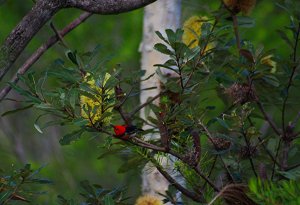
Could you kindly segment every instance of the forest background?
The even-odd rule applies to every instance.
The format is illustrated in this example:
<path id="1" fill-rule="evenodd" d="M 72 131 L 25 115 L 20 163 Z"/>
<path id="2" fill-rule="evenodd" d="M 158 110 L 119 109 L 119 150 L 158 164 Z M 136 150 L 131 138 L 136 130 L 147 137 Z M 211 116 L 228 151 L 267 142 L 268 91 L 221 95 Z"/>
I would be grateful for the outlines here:
<path id="1" fill-rule="evenodd" d="M 37 116 L 36 110 L 32 109 L 11 115 L 1 117 L 0 124 L 0 171 L 4 173 L 20 168 L 27 163 L 31 164 L 33 168 L 44 166 L 41 172 L 42 176 L 54 182 L 50 185 L 39 186 L 39 190 L 48 191 L 36 199 L 36 203 L 48 201 L 48 204 L 56 204 L 58 195 L 71 197 L 80 192 L 79 181 L 88 180 L 94 183 L 98 183 L 107 188 L 112 188 L 124 185 L 128 186 L 128 194 L 133 202 L 140 194 L 140 170 L 134 169 L 122 174 L 120 167 L 128 158 L 124 156 L 108 156 L 97 160 L 104 140 L 90 135 L 85 135 L 78 141 L 67 146 L 61 146 L 58 140 L 71 130 L 57 126 L 46 128 L 41 135 L 33 126 Z M 142 37 L 142 30 L 143 8 L 128 13 L 108 16 L 94 15 L 64 38 L 70 48 L 81 53 L 92 50 L 97 46 L 101 47 L 99 58 L 107 59 L 107 67 L 112 69 L 120 65 L 124 68 L 123 75 L 128 75 L 133 71 L 140 70 L 140 58 L 139 47 Z M 240 30 L 243 39 L 251 39 L 254 45 L 264 44 L 266 50 L 275 49 L 282 56 L 289 56 L 289 49 L 284 41 L 280 39 L 277 30 L 289 24 L 289 17 L 283 9 L 279 7 L 271 0 L 260 0 L 257 4 L 251 15 L 255 22 L 255 27 Z M 31 0 L 7 0 L 0 3 L 0 37 L 1 43 L 14 27 L 34 4 Z M 208 16 L 219 7 L 219 1 L 183 0 L 182 5 L 182 22 L 193 15 Z M 46 53 L 31 69 L 38 73 L 55 66 L 56 59 L 64 59 L 66 49 L 58 43 Z M 30 43 L 10 72 L 13 73 L 31 53 L 53 33 L 48 23 Z M 60 12 L 54 17 L 52 21 L 58 29 L 62 28 L 71 21 L 80 15 L 81 11 L 74 9 L 68 9 Z M 3 101 L 0 107 L 1 113 L 19 106 L 17 102 Z M 12 98 L 20 98 L 13 90 L 8 97 Z M 138 97 L 136 97 L 131 104 L 138 104 Z M 2 87 L 4 82 L 0 82 Z M 9 78 L 3 80 L 9 81 Z M 298 112 L 297 107 L 294 108 Z"/>

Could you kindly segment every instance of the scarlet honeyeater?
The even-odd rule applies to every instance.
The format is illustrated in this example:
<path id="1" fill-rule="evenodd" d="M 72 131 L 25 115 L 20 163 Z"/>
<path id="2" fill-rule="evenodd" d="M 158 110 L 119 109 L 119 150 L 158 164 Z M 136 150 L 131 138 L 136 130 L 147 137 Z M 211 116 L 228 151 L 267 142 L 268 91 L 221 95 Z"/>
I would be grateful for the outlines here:
<path id="1" fill-rule="evenodd" d="M 124 140 L 128 140 L 129 139 L 131 135 L 135 134 L 137 131 L 141 131 L 141 129 L 139 129 L 135 126 L 131 125 L 113 125 L 114 130 L 115 134 L 115 136 L 119 138 Z"/>

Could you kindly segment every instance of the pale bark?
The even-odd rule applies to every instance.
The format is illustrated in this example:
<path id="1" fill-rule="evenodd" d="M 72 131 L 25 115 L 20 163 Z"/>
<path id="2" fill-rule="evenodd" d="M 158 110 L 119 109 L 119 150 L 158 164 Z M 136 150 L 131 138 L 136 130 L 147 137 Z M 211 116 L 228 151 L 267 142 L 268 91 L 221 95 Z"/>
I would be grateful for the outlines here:
<path id="1" fill-rule="evenodd" d="M 25 48 L 30 41 L 43 26 L 48 21 L 60 10 L 66 8 L 75 8 L 83 10 L 90 12 L 104 15 L 113 14 L 117 14 L 130 11 L 139 8 L 143 7 L 147 5 L 156 1 L 157 0 L 39 0 L 28 13 L 12 31 L 0 47 L 0 81 Z"/>
<path id="2" fill-rule="evenodd" d="M 144 13 L 143 38 L 140 48 L 142 54 L 141 65 L 141 69 L 146 70 L 145 78 L 156 72 L 156 67 L 152 66 L 155 64 L 161 64 L 168 60 L 168 56 L 162 54 L 153 49 L 155 44 L 162 41 L 156 36 L 155 31 L 160 31 L 163 35 L 166 28 L 175 30 L 180 24 L 180 0 L 160 0 L 145 8 Z M 148 163 L 143 170 L 142 179 L 143 180 L 142 189 L 143 194 L 148 194 L 163 198 L 159 193 L 164 194 L 170 184 L 151 163 Z M 158 75 L 153 75 L 155 76 L 146 81 L 141 81 L 141 90 L 150 87 L 156 86 L 157 89 L 145 91 L 141 93 L 140 99 L 141 103 L 145 103 L 149 98 L 157 95 L 161 91 L 160 82 Z M 162 165 L 167 171 L 171 171 L 173 169 L 172 162 L 167 158 L 160 159 Z M 143 108 L 140 114 L 141 118 L 147 119 L 147 114 Z M 147 135 L 146 138 L 159 138 L 160 136 L 156 134 Z M 143 129 L 146 130 L 152 127 L 148 125 L 144 125 Z M 153 116 L 153 112 L 149 114 Z M 165 70 L 162 71 L 166 74 Z M 158 103 L 159 99 L 155 102 Z"/>

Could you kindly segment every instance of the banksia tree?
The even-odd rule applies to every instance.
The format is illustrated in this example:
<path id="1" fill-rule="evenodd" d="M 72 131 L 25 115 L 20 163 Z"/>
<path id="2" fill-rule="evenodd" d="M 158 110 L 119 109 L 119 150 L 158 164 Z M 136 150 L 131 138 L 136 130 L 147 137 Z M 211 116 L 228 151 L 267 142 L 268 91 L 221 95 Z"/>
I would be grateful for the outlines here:
<path id="1" fill-rule="evenodd" d="M 152 177 L 163 177 L 170 186 L 159 193 L 164 198 L 162 202 L 178 203 L 177 191 L 181 192 L 186 199 L 202 204 L 235 204 L 252 205 L 269 194 L 268 190 L 278 190 L 282 186 L 280 181 L 287 180 L 298 182 L 300 176 L 297 170 L 300 166 L 297 156 L 298 151 L 299 125 L 300 114 L 295 113 L 299 108 L 296 104 L 298 97 L 297 92 L 290 92 L 298 85 L 300 20 L 299 14 L 288 4 L 291 23 L 288 28 L 291 33 L 279 32 L 281 37 L 290 47 L 290 58 L 286 58 L 275 51 L 269 51 L 243 38 L 247 28 L 255 25 L 249 23 L 251 18 L 238 16 L 239 11 L 248 14 L 255 5 L 255 1 L 224 1 L 209 21 L 204 18 L 193 16 L 183 25 L 183 29 L 172 30 L 168 29 L 164 32 L 155 32 L 162 41 L 153 47 L 168 59 L 164 62 L 157 62 L 156 66 L 161 90 L 138 106 L 132 106 L 130 99 L 140 93 L 135 89 L 140 82 L 140 77 L 144 75 L 143 82 L 151 79 L 154 74 L 145 75 L 144 71 L 133 72 L 128 75 L 122 75 L 121 68 L 109 69 L 79 61 L 76 53 L 68 56 L 72 67 L 68 69 L 57 69 L 42 77 L 59 79 L 60 85 L 55 85 L 52 90 L 35 89 L 32 74 L 22 78 L 25 87 L 10 85 L 26 98 L 25 102 L 47 114 L 55 114 L 59 119 L 57 124 L 63 125 L 72 123 L 79 128 L 61 138 L 60 143 L 66 145 L 79 139 L 84 132 L 104 140 L 102 157 L 108 154 L 122 155 L 126 154 L 129 159 L 121 165 L 120 173 L 132 169 L 143 168 L 145 164 L 151 162 L 145 169 L 154 171 Z M 260 177 L 275 184 L 263 190 L 266 195 L 259 196 L 255 184 L 250 181 L 254 179 L 260 184 Z M 145 196 L 137 200 L 136 205 L 150 204 L 161 205 L 162 201 L 150 196 Z M 162 67 L 177 76 L 172 78 L 163 74 Z M 150 139 L 144 137 L 148 134 L 159 134 L 160 138 Z M 137 116 L 140 109 L 145 109 L 143 119 Z M 141 88 L 145 92 L 157 88 L 152 86 Z M 118 197 L 111 196 L 107 201 L 118 201 Z M 147 129 L 138 131 L 143 124 L 147 124 Z M 246 19 L 248 24 L 244 27 L 241 21 Z M 185 178 L 186 184 L 182 184 L 181 177 Z M 100 192 L 95 192 L 91 200 L 95 200 L 94 195 Z M 221 93 L 219 88 L 225 88 Z"/>

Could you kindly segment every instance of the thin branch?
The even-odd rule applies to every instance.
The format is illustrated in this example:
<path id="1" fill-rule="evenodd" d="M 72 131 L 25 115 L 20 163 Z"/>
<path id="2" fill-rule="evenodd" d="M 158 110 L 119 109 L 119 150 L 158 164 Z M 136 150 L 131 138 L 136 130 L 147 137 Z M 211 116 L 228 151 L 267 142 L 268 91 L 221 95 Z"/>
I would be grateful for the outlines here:
<path id="1" fill-rule="evenodd" d="M 201 142 L 199 132 L 197 130 L 193 130 L 192 129 L 191 134 L 193 138 L 193 145 L 194 149 L 193 154 L 194 158 L 192 159 L 196 161 L 193 163 L 195 163 L 197 166 L 201 158 Z"/>
<path id="2" fill-rule="evenodd" d="M 293 165 L 292 165 L 284 169 L 284 171 L 289 171 L 293 169 L 298 168 L 300 165 L 300 163 L 298 163 Z"/>
<path id="3" fill-rule="evenodd" d="M 117 14 L 134 10 L 143 7 L 156 1 L 157 0 L 38 0 L 32 8 L 12 31 L 0 47 L 0 82 L 16 60 L 20 55 L 26 47 L 30 41 L 38 32 L 57 12 L 66 8 L 75 8 L 83 10 L 90 12 L 104 15 L 113 14 Z"/>
<path id="4" fill-rule="evenodd" d="M 157 146 L 150 143 L 148 143 L 138 138 L 134 137 L 133 136 L 132 141 L 127 141 L 138 146 L 149 149 L 156 151 L 165 152 L 163 153 L 168 153 L 166 149 L 167 148 Z M 172 154 L 177 157 L 178 157 L 178 155 L 174 153 Z"/>
<path id="5" fill-rule="evenodd" d="M 280 138 L 276 149 L 275 159 L 274 160 L 272 170 L 271 180 L 273 180 L 273 179 L 275 172 L 275 162 L 277 162 L 277 159 L 278 157 L 281 144 L 282 138 Z M 281 165 L 280 166 L 281 168 Z"/>
<path id="6" fill-rule="evenodd" d="M 148 100 L 144 103 L 139 106 L 131 112 L 130 112 L 128 116 L 130 117 L 128 118 L 131 118 L 143 108 L 151 103 L 160 97 L 164 92 L 160 92 L 160 93 Z"/>
<path id="7" fill-rule="evenodd" d="M 239 34 L 238 29 L 238 25 L 237 16 L 234 14 L 230 15 L 232 16 L 233 23 L 233 27 L 236 39 L 236 42 L 239 53 L 240 53 L 241 47 Z"/>
<path id="8" fill-rule="evenodd" d="M 155 166 L 157 169 L 170 183 L 172 185 L 181 192 L 181 193 L 197 202 L 199 202 L 204 203 L 205 201 L 203 197 L 203 196 L 196 194 L 198 193 L 192 192 L 190 191 L 181 185 L 171 176 L 165 171 L 164 171 L 160 165 L 158 165 L 156 161 L 154 163 L 152 159 L 152 163 L 153 163 L 157 166 Z"/>
<path id="9" fill-rule="evenodd" d="M 267 153 L 274 163 L 276 163 L 276 165 L 280 166 L 279 162 L 277 162 L 277 161 L 273 155 L 264 144 L 263 138 L 262 140 L 261 137 L 258 137 L 258 139 L 263 147 L 264 149 Z"/>
<path id="10" fill-rule="evenodd" d="M 57 42 L 59 41 L 59 39 L 57 35 L 53 35 L 33 53 L 19 69 L 18 68 L 17 74 L 14 75 L 10 82 L 14 84 L 18 82 L 19 78 L 18 79 L 18 74 L 22 75 L 27 71 L 28 71 L 33 64 L 50 48 Z M 66 35 L 82 23 L 92 15 L 91 13 L 85 12 L 84 11 L 78 18 L 73 21 L 63 29 L 57 32 L 63 37 Z M 7 85 L 1 90 L 0 95 L 0 103 L 4 98 L 8 93 L 9 93 L 11 89 L 11 85 Z"/>
<path id="11" fill-rule="evenodd" d="M 282 111 L 282 125 L 283 135 L 284 137 L 286 133 L 285 122 L 285 114 L 287 102 L 289 95 L 289 90 L 292 84 L 297 68 L 298 67 L 296 63 L 297 59 L 297 48 L 299 40 L 300 28 L 300 24 L 299 22 L 297 32 L 296 34 L 294 47 L 293 52 L 293 62 L 295 65 L 293 67 L 292 72 L 288 81 L 288 83 L 286 89 L 286 95 L 283 102 Z"/>
<path id="12" fill-rule="evenodd" d="M 215 191 L 219 191 L 219 190 L 210 179 L 203 174 L 199 169 L 189 162 L 186 161 L 185 158 L 172 150 L 171 149 L 169 150 L 163 147 L 160 147 L 144 141 L 138 138 L 134 137 L 131 137 L 132 140 L 128 140 L 128 142 L 135 145 L 143 148 L 150 149 L 156 151 L 158 151 L 169 154 L 175 157 L 180 160 L 184 163 L 193 168 L 199 176 L 203 178 Z"/>
<path id="13" fill-rule="evenodd" d="M 265 119 L 270 125 L 271 127 L 278 136 L 281 136 L 281 132 L 276 125 L 269 115 L 268 115 L 263 106 L 261 102 L 259 101 L 257 101 L 258 108 L 259 108 L 263 115 Z"/>
<path id="14" fill-rule="evenodd" d="M 208 176 L 209 179 L 213 171 L 217 161 L 218 155 L 215 155 L 214 160 L 213 158 L 213 163 L 210 169 Z M 202 187 L 202 189 L 204 189 L 207 183 L 207 182 L 206 180 Z"/>
<path id="15" fill-rule="evenodd" d="M 215 191 L 219 192 L 220 190 L 208 177 L 204 175 L 198 167 L 194 167 L 194 171 L 196 171 L 196 173 L 202 177 L 204 180 L 205 178 L 205 180 L 214 190 Z"/>
<path id="16" fill-rule="evenodd" d="M 252 169 L 254 174 L 256 177 L 257 178 L 258 176 L 256 171 L 255 168 L 252 157 L 251 152 L 251 145 L 249 141 L 245 132 L 244 128 L 242 128 L 242 134 L 246 143 L 247 148 L 250 156 L 249 155 L 249 159 L 251 166 Z"/>
<path id="17" fill-rule="evenodd" d="M 68 47 L 65 41 L 62 36 L 59 32 L 54 25 L 54 23 L 52 22 L 50 22 L 50 26 L 54 32 L 57 36 L 62 45 L 66 48 L 68 48 Z"/>
<path id="18" fill-rule="evenodd" d="M 217 150 L 217 146 L 213 139 L 213 136 L 207 128 L 202 122 L 199 122 L 199 124 L 204 130 L 208 138 L 213 145 L 216 150 Z M 234 181 L 234 179 L 229 169 L 228 168 L 228 167 L 224 161 L 221 155 L 219 155 L 221 162 L 226 170 L 228 175 L 229 175 L 232 181 Z"/>
<path id="19" fill-rule="evenodd" d="M 298 113 L 293 121 L 291 125 L 291 127 L 293 130 L 296 126 L 296 125 L 298 122 L 300 118 L 300 112 L 298 112 Z"/>

